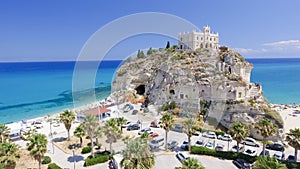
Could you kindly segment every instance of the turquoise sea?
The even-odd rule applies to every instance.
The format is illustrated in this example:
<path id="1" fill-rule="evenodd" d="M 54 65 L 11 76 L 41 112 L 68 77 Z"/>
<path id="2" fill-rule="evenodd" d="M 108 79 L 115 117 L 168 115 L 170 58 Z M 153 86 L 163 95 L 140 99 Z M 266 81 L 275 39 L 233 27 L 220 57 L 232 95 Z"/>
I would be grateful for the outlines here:
<path id="1" fill-rule="evenodd" d="M 24 62 L 22 63 L 0 63 L 0 123 L 5 123 L 43 116 L 73 107 L 72 88 L 72 78 L 75 62 Z M 300 59 L 246 59 L 254 65 L 252 73 L 251 81 L 262 84 L 264 92 L 264 96 L 272 103 L 293 104 L 300 104 Z M 104 61 L 100 64 L 95 81 L 95 86 L 97 86 L 95 90 L 97 99 L 102 99 L 108 96 L 111 90 L 110 86 L 116 69 L 122 61 Z M 84 104 L 91 101 L 90 94 L 91 90 L 85 90 L 81 93 L 80 103 Z M 88 65 L 84 71 L 88 77 L 90 71 Z M 83 77 L 82 82 L 86 80 Z"/>

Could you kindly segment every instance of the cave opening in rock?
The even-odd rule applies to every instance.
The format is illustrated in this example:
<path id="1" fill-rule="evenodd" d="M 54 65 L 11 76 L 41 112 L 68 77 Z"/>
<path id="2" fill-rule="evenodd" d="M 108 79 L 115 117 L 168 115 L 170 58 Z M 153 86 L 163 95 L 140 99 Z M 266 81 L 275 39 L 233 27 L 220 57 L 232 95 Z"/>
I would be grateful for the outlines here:
<path id="1" fill-rule="evenodd" d="M 172 89 L 168 92 L 170 92 L 170 94 L 174 95 L 175 93 L 176 92 Z"/>
<path id="2" fill-rule="evenodd" d="M 142 95 L 144 95 L 145 91 L 145 85 L 140 85 L 134 89 L 137 91 L 137 94 Z"/>

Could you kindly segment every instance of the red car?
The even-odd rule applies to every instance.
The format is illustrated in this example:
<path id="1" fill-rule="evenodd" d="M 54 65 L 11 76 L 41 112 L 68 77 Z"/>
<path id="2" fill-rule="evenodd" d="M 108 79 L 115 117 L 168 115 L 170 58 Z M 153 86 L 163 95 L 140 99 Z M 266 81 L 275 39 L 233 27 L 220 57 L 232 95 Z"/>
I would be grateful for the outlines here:
<path id="1" fill-rule="evenodd" d="M 153 131 L 149 132 L 149 134 L 152 138 L 160 136 L 159 135 L 159 134 L 155 132 L 151 132 Z"/>

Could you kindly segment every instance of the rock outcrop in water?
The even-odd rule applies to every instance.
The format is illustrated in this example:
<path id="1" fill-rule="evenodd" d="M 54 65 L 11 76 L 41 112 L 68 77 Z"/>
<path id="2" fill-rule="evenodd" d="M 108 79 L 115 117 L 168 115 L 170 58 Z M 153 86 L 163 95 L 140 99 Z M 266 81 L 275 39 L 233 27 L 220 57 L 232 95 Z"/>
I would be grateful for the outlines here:
<path id="1" fill-rule="evenodd" d="M 167 102 L 175 101 L 180 108 L 181 115 L 190 116 L 196 116 L 198 112 L 203 115 L 206 119 L 210 119 L 210 123 L 219 123 L 228 128 L 230 124 L 235 121 L 240 121 L 252 124 L 262 118 L 266 117 L 270 118 L 281 127 L 283 122 L 278 114 L 270 109 L 265 99 L 262 95 L 262 85 L 249 82 L 253 66 L 249 63 L 239 54 L 223 46 L 219 52 L 207 49 L 187 50 L 173 50 L 175 49 L 154 50 L 151 55 L 141 58 L 128 59 L 117 71 L 115 80 L 112 86 L 113 92 L 121 91 L 135 95 L 142 95 L 155 105 L 162 105 Z M 255 130 L 251 134 L 256 135 Z"/>

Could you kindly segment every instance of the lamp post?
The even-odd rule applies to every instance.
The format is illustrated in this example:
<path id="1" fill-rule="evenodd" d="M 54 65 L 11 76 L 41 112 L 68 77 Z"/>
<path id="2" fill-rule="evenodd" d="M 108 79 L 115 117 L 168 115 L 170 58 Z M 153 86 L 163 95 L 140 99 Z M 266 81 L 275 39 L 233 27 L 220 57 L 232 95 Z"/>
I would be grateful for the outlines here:
<path id="1" fill-rule="evenodd" d="M 49 133 L 52 145 L 53 155 L 54 153 L 54 146 L 53 139 L 52 126 L 52 120 L 50 120 L 50 135 Z"/>
<path id="2" fill-rule="evenodd" d="M 75 169 L 76 162 L 75 157 L 75 145 L 72 146 L 73 157 L 74 169 Z"/>

